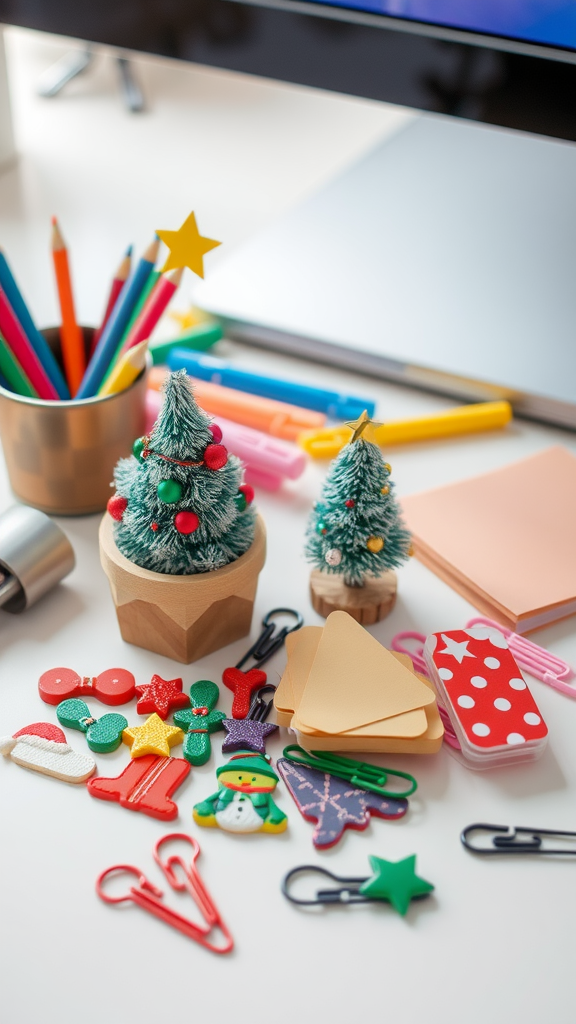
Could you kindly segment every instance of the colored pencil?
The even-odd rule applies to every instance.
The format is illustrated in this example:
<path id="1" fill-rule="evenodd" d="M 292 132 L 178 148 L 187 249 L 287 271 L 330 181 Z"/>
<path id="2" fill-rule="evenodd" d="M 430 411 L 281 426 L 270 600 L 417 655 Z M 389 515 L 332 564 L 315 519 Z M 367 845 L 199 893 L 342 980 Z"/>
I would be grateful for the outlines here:
<path id="1" fill-rule="evenodd" d="M 148 350 L 148 338 L 127 350 L 120 358 L 98 392 L 99 396 L 111 395 L 125 390 L 133 383 L 146 366 L 146 354 Z"/>
<path id="2" fill-rule="evenodd" d="M 98 391 L 98 394 L 102 394 L 102 388 L 108 381 L 121 356 L 125 351 L 125 342 L 149 297 L 160 276 L 160 271 L 154 270 L 150 275 L 123 333 L 122 338 L 112 359 Z"/>
<path id="3" fill-rule="evenodd" d="M 52 217 L 52 253 L 62 320 L 60 332 L 62 355 L 66 377 L 72 397 L 76 395 L 85 371 L 86 363 L 83 333 L 76 320 L 72 287 L 67 250 L 55 217 Z"/>
<path id="4" fill-rule="evenodd" d="M 112 281 L 105 312 L 101 325 L 94 333 L 90 349 L 90 359 L 94 352 L 103 330 L 107 323 L 130 273 L 131 267 L 132 246 L 129 246 L 118 268 Z"/>
<path id="5" fill-rule="evenodd" d="M 24 299 L 20 291 L 4 253 L 0 249 L 0 285 L 3 289 L 15 315 L 37 356 L 44 370 L 54 386 L 60 399 L 69 399 L 71 395 L 61 370 L 47 342 L 35 325 Z"/>
<path id="6" fill-rule="evenodd" d="M 40 399 L 55 400 L 59 398 L 57 390 L 49 378 L 17 318 L 4 291 L 0 286 L 0 330 L 8 346 L 26 374 Z"/>
<path id="7" fill-rule="evenodd" d="M 163 313 L 179 286 L 183 273 L 183 268 L 179 268 L 166 275 L 161 275 L 156 285 L 123 345 L 120 356 L 143 340 L 149 339 Z"/>
<path id="8" fill-rule="evenodd" d="M 28 378 L 2 336 L 0 334 L 0 373 L 6 380 L 11 390 L 18 394 L 23 396 L 37 398 L 37 393 L 32 386 Z"/>
<path id="9" fill-rule="evenodd" d="M 111 362 L 114 357 L 126 326 L 150 275 L 153 271 L 159 248 L 159 240 L 155 239 L 145 252 L 120 295 L 115 307 L 103 331 L 77 394 L 78 398 L 94 397 L 103 381 Z"/>

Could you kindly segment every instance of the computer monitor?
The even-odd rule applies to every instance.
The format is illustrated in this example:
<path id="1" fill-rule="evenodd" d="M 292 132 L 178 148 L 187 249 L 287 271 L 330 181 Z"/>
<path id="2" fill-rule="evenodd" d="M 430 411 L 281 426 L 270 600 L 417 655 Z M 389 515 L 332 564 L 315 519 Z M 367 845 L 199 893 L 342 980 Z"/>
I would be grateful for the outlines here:
<path id="1" fill-rule="evenodd" d="M 36 29 L 126 49 L 181 59 L 390 102 L 576 140 L 576 6 L 573 0 L 169 0 L 0 0 L 0 22 Z"/>

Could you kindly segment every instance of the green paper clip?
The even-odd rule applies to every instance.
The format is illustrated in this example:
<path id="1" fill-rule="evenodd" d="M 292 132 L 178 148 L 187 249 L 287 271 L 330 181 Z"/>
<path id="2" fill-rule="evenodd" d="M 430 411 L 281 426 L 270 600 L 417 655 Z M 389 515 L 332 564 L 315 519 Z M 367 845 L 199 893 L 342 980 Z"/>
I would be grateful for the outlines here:
<path id="1" fill-rule="evenodd" d="M 301 765 L 342 778 L 363 789 L 371 791 L 383 797 L 399 799 L 408 797 L 416 791 L 417 783 L 414 777 L 407 773 L 377 766 L 337 755 L 330 752 L 313 751 L 309 753 L 297 744 L 293 744 L 286 747 L 283 752 L 283 757 L 296 764 Z M 408 780 L 411 784 L 410 788 L 403 792 L 392 791 L 385 789 L 389 775 Z"/>

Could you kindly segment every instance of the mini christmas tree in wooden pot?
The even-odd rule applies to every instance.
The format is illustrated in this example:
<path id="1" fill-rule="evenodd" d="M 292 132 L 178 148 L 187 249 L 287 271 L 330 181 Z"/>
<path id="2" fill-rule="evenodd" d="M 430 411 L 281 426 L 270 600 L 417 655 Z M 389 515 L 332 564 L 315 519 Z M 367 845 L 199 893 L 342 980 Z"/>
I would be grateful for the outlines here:
<path id="1" fill-rule="evenodd" d="M 252 487 L 242 484 L 242 464 L 220 444 L 221 432 L 197 405 L 185 370 L 168 376 L 163 407 L 151 434 L 136 441 L 132 458 L 120 460 L 115 469 L 116 493 L 110 500 L 100 528 L 101 561 L 109 580 L 122 636 L 127 641 L 187 664 L 249 633 L 258 578 L 265 561 L 265 528 L 254 508 Z"/>
<path id="2" fill-rule="evenodd" d="M 327 616 L 334 610 L 344 610 L 363 625 L 370 625 L 385 617 L 393 608 L 396 597 L 397 581 L 394 569 L 409 557 L 411 545 L 410 534 L 403 524 L 390 477 L 391 469 L 377 445 L 367 440 L 364 432 L 372 425 L 366 412 L 358 420 L 348 425 L 352 428 L 351 439 L 330 465 L 320 501 L 316 502 L 308 524 L 306 556 L 315 566 L 310 579 L 311 604 L 320 615 Z"/>

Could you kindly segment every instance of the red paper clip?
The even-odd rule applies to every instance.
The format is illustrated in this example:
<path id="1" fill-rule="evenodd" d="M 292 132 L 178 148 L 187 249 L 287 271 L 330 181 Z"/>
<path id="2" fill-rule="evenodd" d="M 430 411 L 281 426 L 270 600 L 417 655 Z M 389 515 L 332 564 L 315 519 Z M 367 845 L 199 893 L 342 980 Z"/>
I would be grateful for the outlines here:
<path id="1" fill-rule="evenodd" d="M 182 833 L 172 833 L 160 838 L 153 850 L 153 855 L 172 889 L 178 892 L 187 892 L 197 905 L 207 927 L 202 927 L 163 904 L 163 892 L 151 883 L 142 871 L 134 866 L 121 864 L 110 867 L 101 873 L 96 882 L 97 895 L 105 902 L 111 904 L 131 901 L 194 941 L 217 954 L 229 953 L 233 948 L 233 939 L 210 896 L 195 866 L 195 862 L 200 852 L 199 844 L 193 837 Z M 103 889 L 104 880 L 112 873 L 122 871 L 136 876 L 139 885 L 133 885 L 126 896 L 114 897 L 106 895 Z M 192 860 L 187 865 L 179 855 L 170 855 L 165 862 L 160 858 L 160 848 L 171 840 L 181 840 L 192 846 Z M 208 938 L 213 929 L 219 929 L 225 940 L 225 945 L 218 946 Z M 175 868 L 181 869 L 183 876 L 181 881 L 175 873 Z"/>

